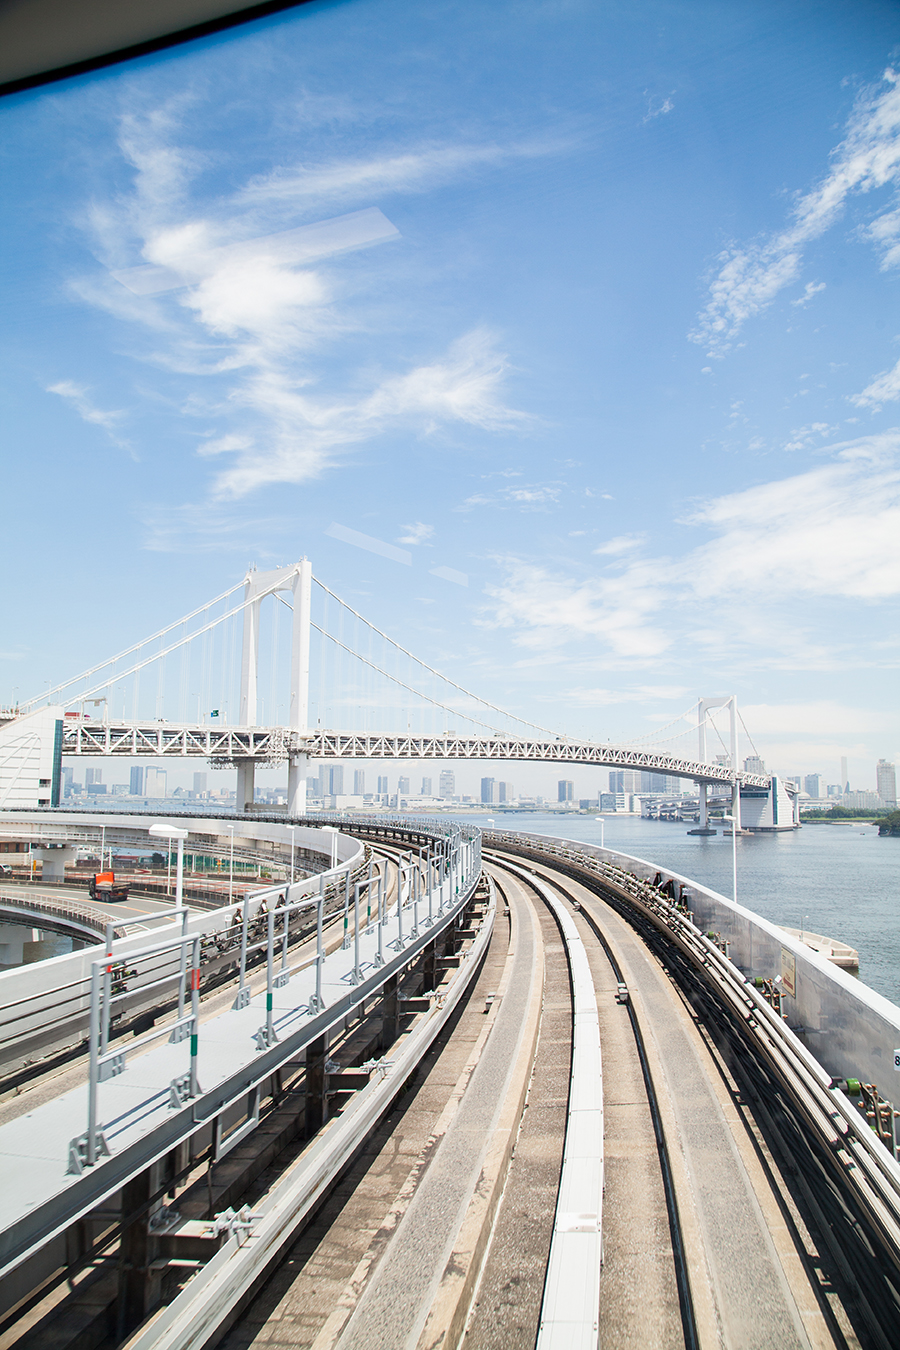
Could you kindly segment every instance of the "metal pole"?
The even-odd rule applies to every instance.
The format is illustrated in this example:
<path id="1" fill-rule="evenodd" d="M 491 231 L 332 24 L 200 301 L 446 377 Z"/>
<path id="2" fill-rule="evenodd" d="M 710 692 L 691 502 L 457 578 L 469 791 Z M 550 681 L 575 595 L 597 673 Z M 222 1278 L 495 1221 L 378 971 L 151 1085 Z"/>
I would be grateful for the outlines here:
<path id="1" fill-rule="evenodd" d="M 268 913 L 267 968 L 266 1026 L 266 1037 L 267 1045 L 271 1046 L 275 1041 L 273 1026 L 273 977 L 274 955 L 274 909 L 270 906 Z"/>
<path id="2" fill-rule="evenodd" d="M 176 909 L 181 909 L 183 906 L 183 862 L 184 840 L 180 837 L 178 841 L 176 883 Z"/>
<path id="3" fill-rule="evenodd" d="M 198 1076 L 199 999 L 200 979 L 200 938 L 196 937 L 193 942 L 191 980 L 191 1008 L 192 1018 L 190 1042 L 190 1096 L 195 1097 L 200 1095 Z"/>
<path id="4" fill-rule="evenodd" d="M 349 933 L 349 904 L 350 882 L 349 869 L 345 875 L 345 889 L 344 904 L 343 927 L 343 936 L 342 949 L 347 950 L 350 944 Z"/>
<path id="5" fill-rule="evenodd" d="M 295 830 L 296 826 L 290 825 L 291 837 L 291 851 L 290 874 L 290 884 L 293 885 L 294 879 Z"/>
<path id="6" fill-rule="evenodd" d="M 233 904 L 233 876 L 234 854 L 234 825 L 229 825 L 230 837 L 230 853 L 229 876 L 229 905 Z"/>
<path id="7" fill-rule="evenodd" d="M 93 1166 L 96 1160 L 97 1104 L 98 1072 L 100 1029 L 100 964 L 95 962 L 92 966 L 91 975 L 91 996 L 89 1034 L 89 1083 L 86 1162 L 88 1166 Z"/>
<path id="8" fill-rule="evenodd" d="M 402 948 L 403 944 L 402 894 L 402 886 L 403 882 L 402 873 L 402 864 L 398 858 L 397 871 L 397 883 L 398 887 L 397 902 L 398 935 L 397 942 L 397 949 Z"/>
<path id="9" fill-rule="evenodd" d="M 382 873 L 379 866 L 378 879 L 378 889 L 377 893 L 378 899 L 378 921 L 377 925 L 378 941 L 378 949 L 375 961 L 376 966 L 383 966 L 383 934 L 384 930 Z"/>
<path id="10" fill-rule="evenodd" d="M 248 898 L 245 894 L 242 910 L 242 924 L 239 981 L 239 993 L 244 989 L 245 981 L 247 949 L 248 941 L 249 909 Z"/>
<path id="11" fill-rule="evenodd" d="M 283 921 L 284 925 L 282 945 L 282 972 L 287 971 L 288 961 L 289 916 L 288 907 L 287 894 L 282 895 L 283 907 Z"/>
<path id="12" fill-rule="evenodd" d="M 413 885 L 413 928 L 411 933 L 411 937 L 417 937 L 419 928 L 418 910 L 419 896 L 419 886 L 421 878 L 420 872 L 421 864 L 421 849 L 419 852 L 419 865 L 413 867 L 412 881 Z"/>
<path id="13" fill-rule="evenodd" d="M 373 859 L 370 854 L 369 863 L 367 885 L 367 916 L 366 931 L 368 932 L 371 927 L 371 903 L 373 879 Z"/>
<path id="14" fill-rule="evenodd" d="M 178 1001 L 178 1017 L 182 1019 L 184 1015 L 187 957 L 187 944 L 185 940 L 187 934 L 188 912 L 185 908 L 182 912 L 182 940 L 180 948 L 180 967 Z"/>
<path id="15" fill-rule="evenodd" d="M 360 938 L 359 915 L 359 884 L 357 881 L 354 886 L 354 984 L 360 983 L 360 955 L 359 944 Z"/>
<path id="16" fill-rule="evenodd" d="M 103 872 L 104 868 L 105 837 L 105 824 L 101 828 L 101 839 L 100 862 L 100 871 Z"/>
<path id="17" fill-rule="evenodd" d="M 316 966 L 316 991 L 315 995 L 316 1011 L 321 1011 L 322 1007 L 321 981 L 323 960 L 323 921 L 324 899 L 324 879 L 320 874 L 320 891 L 317 909 L 317 943 Z"/>
<path id="18" fill-rule="evenodd" d="M 432 860 L 431 849 L 429 845 L 426 855 L 426 882 L 428 902 L 428 923 L 430 927 L 433 922 L 433 896 L 432 873 Z"/>
<path id="19" fill-rule="evenodd" d="M 104 968 L 103 985 L 103 1000 L 101 1018 L 101 1031 L 100 1054 L 105 1054 L 108 1047 L 110 1016 L 111 975 L 111 962 L 114 925 L 109 922 L 106 926 L 106 950 L 107 962 Z"/>

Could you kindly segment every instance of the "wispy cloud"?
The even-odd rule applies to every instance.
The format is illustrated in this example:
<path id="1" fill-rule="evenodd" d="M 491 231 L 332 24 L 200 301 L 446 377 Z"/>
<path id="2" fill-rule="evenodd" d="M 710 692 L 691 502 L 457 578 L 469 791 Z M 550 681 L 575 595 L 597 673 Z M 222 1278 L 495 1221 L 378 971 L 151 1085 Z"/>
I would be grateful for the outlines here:
<path id="1" fill-rule="evenodd" d="M 851 401 L 858 406 L 876 409 L 886 402 L 891 402 L 900 399 L 900 360 L 894 367 L 880 374 L 863 390 L 859 394 L 851 396 Z"/>
<path id="2" fill-rule="evenodd" d="M 833 151 L 831 171 L 813 189 L 797 198 L 789 225 L 774 236 L 732 246 L 720 254 L 718 270 L 710 286 L 710 299 L 690 337 L 707 348 L 710 355 L 723 355 L 748 319 L 764 310 L 781 290 L 798 280 L 806 246 L 824 234 L 840 216 L 849 197 L 891 185 L 900 186 L 900 86 L 897 73 L 888 68 L 879 87 L 867 91 L 858 102 L 849 121 L 845 138 Z M 900 261 L 900 210 L 879 211 L 868 226 L 867 235 L 881 250 L 884 267 Z M 801 298 L 804 304 L 822 287 L 811 284 Z"/>
<path id="3" fill-rule="evenodd" d="M 679 557 L 633 556 L 630 550 L 606 555 L 621 560 L 617 570 L 571 576 L 523 557 L 501 557 L 502 581 L 487 588 L 492 603 L 483 622 L 514 629 L 516 643 L 553 651 L 562 643 L 595 639 L 612 658 L 630 663 L 646 661 L 687 641 L 694 651 L 757 650 L 776 663 L 803 657 L 811 666 L 837 658 L 839 644 L 830 628 L 817 636 L 810 631 L 810 599 L 875 603 L 900 595 L 900 429 L 835 447 L 833 461 L 802 474 L 711 499 L 696 508 L 683 523 L 710 536 Z"/>
<path id="4" fill-rule="evenodd" d="M 406 532 L 397 539 L 398 543 L 413 545 L 419 545 L 427 543 L 434 535 L 434 526 L 420 522 L 400 527 Z"/>
<path id="5" fill-rule="evenodd" d="M 502 396 L 509 363 L 495 334 L 477 327 L 402 369 L 347 373 L 343 387 L 331 388 L 322 368 L 337 344 L 370 325 L 357 296 L 367 283 L 364 268 L 348 283 L 341 259 L 348 251 L 399 239 L 397 228 L 371 201 L 372 192 L 424 189 L 474 169 L 517 157 L 551 153 L 549 144 L 426 146 L 370 159 L 276 168 L 240 187 L 226 200 L 203 198 L 201 183 L 206 161 L 189 146 L 189 95 L 146 113 L 128 113 L 121 122 L 119 145 L 132 173 L 132 191 L 92 205 L 87 223 L 97 252 L 108 268 L 106 278 L 82 278 L 73 283 L 81 298 L 101 306 L 150 336 L 144 359 L 171 375 L 191 379 L 191 391 L 181 407 L 185 417 L 202 417 L 210 429 L 199 446 L 200 455 L 217 463 L 211 485 L 214 498 L 235 500 L 269 484 L 306 482 L 345 459 L 347 452 L 395 428 L 428 437 L 454 425 L 492 432 L 524 428 L 531 420 Z M 294 214 L 323 216 L 290 229 L 274 230 L 291 201 Z M 359 209 L 323 220 L 332 203 L 345 199 Z"/>
<path id="6" fill-rule="evenodd" d="M 493 168 L 516 159 L 532 159 L 558 153 L 567 146 L 563 140 L 548 137 L 506 144 L 426 144 L 371 156 L 323 163 L 286 166 L 252 178 L 238 199 L 251 206 L 319 201 L 340 202 L 387 194 L 419 193 L 480 170 Z"/>
<path id="7" fill-rule="evenodd" d="M 127 414 L 122 410 L 104 410 L 93 404 L 85 387 L 72 381 L 61 381 L 53 385 L 47 387 L 47 392 L 55 394 L 67 401 L 87 424 L 98 426 L 105 431 L 114 444 L 123 449 L 134 459 L 138 457 L 131 443 L 119 433 L 119 428 Z"/>

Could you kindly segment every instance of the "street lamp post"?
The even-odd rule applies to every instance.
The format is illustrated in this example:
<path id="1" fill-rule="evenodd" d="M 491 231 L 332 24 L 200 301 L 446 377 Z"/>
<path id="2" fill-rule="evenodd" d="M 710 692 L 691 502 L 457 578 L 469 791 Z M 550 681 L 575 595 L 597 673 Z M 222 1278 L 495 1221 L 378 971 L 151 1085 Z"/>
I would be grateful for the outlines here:
<path id="1" fill-rule="evenodd" d="M 169 841 L 169 857 L 171 857 L 171 840 L 177 840 L 176 890 L 176 909 L 183 910 L 183 869 L 184 841 L 189 837 L 189 831 L 172 825 L 157 824 L 149 827 L 148 834 L 157 837 L 166 837 Z"/>
<path id="2" fill-rule="evenodd" d="M 229 876 L 229 905 L 233 904 L 233 875 L 234 853 L 234 825 L 229 825 L 230 839 Z"/>
<path id="3" fill-rule="evenodd" d="M 601 825 L 601 841 L 600 845 L 602 851 L 605 847 L 604 842 L 605 817 L 599 816 L 594 819 Z"/>
<path id="4" fill-rule="evenodd" d="M 735 815 L 723 814 L 723 821 L 731 823 L 732 831 L 733 895 L 733 901 L 737 904 L 737 859 L 736 844 L 737 832 Z"/>
<path id="5" fill-rule="evenodd" d="M 289 827 L 291 834 L 291 851 L 290 874 L 290 884 L 294 884 L 294 862 L 295 840 L 295 825 L 290 825 Z"/>

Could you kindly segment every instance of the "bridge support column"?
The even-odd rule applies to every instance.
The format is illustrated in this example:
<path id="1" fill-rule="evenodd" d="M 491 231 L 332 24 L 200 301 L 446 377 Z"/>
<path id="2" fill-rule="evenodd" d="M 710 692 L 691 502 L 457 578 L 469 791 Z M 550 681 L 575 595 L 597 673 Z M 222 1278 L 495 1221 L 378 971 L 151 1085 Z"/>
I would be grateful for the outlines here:
<path id="1" fill-rule="evenodd" d="M 305 1135 L 310 1138 L 325 1124 L 327 1114 L 326 1075 L 325 1067 L 328 1051 L 328 1038 L 326 1034 L 310 1044 L 306 1051 L 305 1100 Z"/>
<path id="2" fill-rule="evenodd" d="M 386 1052 L 396 1040 L 399 1033 L 399 1017 L 398 976 L 395 975 L 386 980 L 382 988 L 382 1028 L 381 1045 L 382 1053 Z"/>
<path id="3" fill-rule="evenodd" d="M 42 881 L 47 882 L 55 882 L 62 883 L 64 879 L 64 869 L 66 864 L 74 861 L 76 856 L 76 849 L 72 847 L 46 846 L 38 848 L 33 848 L 32 853 L 42 861 Z"/>
<path id="4" fill-rule="evenodd" d="M 741 833 L 741 812 L 740 783 L 736 780 L 732 788 L 732 802 L 733 830 L 737 833 Z"/>
<path id="5" fill-rule="evenodd" d="M 123 1186 L 121 1200 L 123 1224 L 119 1256 L 118 1297 L 117 1321 L 119 1340 L 124 1339 L 147 1315 L 158 1301 L 160 1293 L 160 1276 L 151 1269 L 153 1240 L 150 1230 L 150 1199 L 157 1187 L 159 1167 L 155 1164 Z"/>
<path id="6" fill-rule="evenodd" d="M 289 816 L 303 816 L 306 812 L 306 782 L 309 766 L 309 756 L 305 754 L 291 755 L 289 762 L 287 811 Z"/>
<path id="7" fill-rule="evenodd" d="M 255 792 L 255 759 L 245 759 L 237 762 L 237 780 L 235 809 L 239 812 L 252 810 Z"/>
<path id="8" fill-rule="evenodd" d="M 702 782 L 699 786 L 699 828 L 705 831 L 708 827 L 709 816 L 708 813 L 708 785 Z"/>
<path id="9" fill-rule="evenodd" d="M 436 989 L 436 940 L 432 940 L 424 949 L 423 958 L 423 993 L 428 993 Z"/>

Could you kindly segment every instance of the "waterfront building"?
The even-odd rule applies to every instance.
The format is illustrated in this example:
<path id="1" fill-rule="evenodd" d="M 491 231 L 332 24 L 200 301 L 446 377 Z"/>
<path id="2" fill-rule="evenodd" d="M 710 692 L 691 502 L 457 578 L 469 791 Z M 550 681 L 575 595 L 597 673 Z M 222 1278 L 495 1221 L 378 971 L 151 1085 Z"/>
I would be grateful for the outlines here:
<path id="1" fill-rule="evenodd" d="M 879 758 L 876 768 L 876 792 L 886 807 L 896 808 L 897 803 L 896 780 L 895 764 Z"/>
<path id="2" fill-rule="evenodd" d="M 766 770 L 764 760 L 757 755 L 753 755 L 744 758 L 744 768 L 745 772 L 757 774 L 765 774 Z"/>
<path id="3" fill-rule="evenodd" d="M 486 777 L 481 779 L 481 802 L 484 804 L 492 804 L 495 800 L 495 779 Z"/>
<path id="4" fill-rule="evenodd" d="M 456 794 L 455 775 L 454 771 L 446 769 L 440 772 L 439 783 L 439 794 L 441 798 L 451 798 Z"/>
<path id="5" fill-rule="evenodd" d="M 558 802 L 563 803 L 573 802 L 574 798 L 574 782 L 567 780 L 560 780 L 558 783 Z"/>
<path id="6" fill-rule="evenodd" d="M 354 769 L 354 783 L 353 794 L 360 797 L 365 795 L 365 771 L 361 769 Z"/>
<path id="7" fill-rule="evenodd" d="M 609 793 L 636 793 L 640 791 L 642 775 L 639 770 L 629 770 L 618 769 L 609 771 Z"/>
<path id="8" fill-rule="evenodd" d="M 133 796 L 143 796 L 144 771 L 142 767 L 137 765 L 131 767 L 130 772 L 129 793 Z"/>

